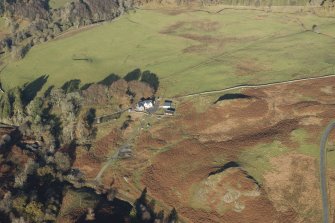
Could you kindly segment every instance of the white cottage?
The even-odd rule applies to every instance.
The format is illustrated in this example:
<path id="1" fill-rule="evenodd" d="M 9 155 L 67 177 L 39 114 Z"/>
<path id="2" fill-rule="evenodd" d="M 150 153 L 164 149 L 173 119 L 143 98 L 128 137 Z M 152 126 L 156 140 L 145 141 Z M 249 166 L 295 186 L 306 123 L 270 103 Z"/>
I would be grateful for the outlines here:
<path id="1" fill-rule="evenodd" d="M 154 106 L 154 102 L 151 100 L 143 100 L 145 101 L 141 101 L 137 103 L 136 110 L 139 111 L 144 111 L 153 107 Z"/>

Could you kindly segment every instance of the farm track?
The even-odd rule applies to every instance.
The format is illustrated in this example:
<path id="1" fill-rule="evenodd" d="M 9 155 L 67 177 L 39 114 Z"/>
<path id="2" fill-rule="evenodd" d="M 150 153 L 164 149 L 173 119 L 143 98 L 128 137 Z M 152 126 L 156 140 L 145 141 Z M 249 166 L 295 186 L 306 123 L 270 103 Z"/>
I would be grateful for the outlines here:
<path id="1" fill-rule="evenodd" d="M 255 85 L 241 85 L 233 87 L 223 89 L 219 90 L 208 91 L 190 94 L 182 96 L 176 97 L 175 98 L 179 99 L 192 97 L 196 96 L 207 95 L 212 94 L 225 92 L 235 90 L 237 90 L 249 88 L 256 88 L 272 86 L 280 85 L 284 84 L 288 84 L 306 81 L 312 80 L 316 80 L 328 78 L 335 77 L 335 73 L 330 75 L 316 77 L 304 78 L 286 81 L 269 83 L 265 84 Z"/>
<path id="2" fill-rule="evenodd" d="M 82 31 L 88 30 L 94 28 L 98 26 L 104 25 L 105 23 L 114 22 L 120 19 L 123 15 L 119 15 L 121 16 L 116 17 L 110 21 L 103 21 L 92 24 L 85 26 L 83 26 L 79 28 L 71 28 L 71 29 L 64 32 L 56 36 L 55 37 L 52 41 L 58 40 L 64 38 L 62 37 L 67 37 L 67 35 L 69 35 L 79 33 Z"/>
<path id="3" fill-rule="evenodd" d="M 279 39 L 288 37 L 301 34 L 308 32 L 310 32 L 327 37 L 333 39 L 335 39 L 335 37 L 324 33 L 316 33 L 310 30 L 305 29 L 299 32 L 287 34 L 288 35 L 278 36 L 270 35 L 257 40 L 251 43 L 246 46 L 242 47 L 231 52 L 226 52 L 210 57 L 202 62 L 188 67 L 180 71 L 175 72 L 161 79 L 167 79 L 179 74 L 183 73 L 200 68 L 214 62 L 222 62 L 223 58 L 224 57 L 229 56 L 233 56 L 233 54 L 241 51 L 248 50 L 248 48 L 255 46 L 258 44 L 264 43 L 268 41 L 272 41 L 276 39 Z M 304 28 L 304 24 L 300 24 L 298 21 L 298 24 Z"/>
<path id="4" fill-rule="evenodd" d="M 184 10 L 185 13 L 190 12 L 204 12 L 210 14 L 220 14 L 220 13 L 225 11 L 225 10 L 244 11 L 251 11 L 268 12 L 280 14 L 289 14 L 296 15 L 296 12 L 275 11 L 273 11 L 269 8 L 259 8 L 247 6 L 236 6 L 226 5 L 222 5 L 223 8 L 216 11 L 212 11 L 203 9 L 188 9 Z M 143 8 L 135 7 L 136 10 L 144 10 L 153 11 L 163 9 L 161 8 Z M 175 12 L 173 11 L 177 11 L 180 9 L 168 9 L 168 11 Z M 303 8 L 303 6 L 296 6 L 296 8 Z M 313 6 L 308 7 L 311 8 L 318 8 L 317 6 L 313 7 Z"/>
<path id="5" fill-rule="evenodd" d="M 288 36 L 295 35 L 301 33 L 302 32 L 297 33 L 293 33 L 282 36 L 278 36 L 276 37 L 272 34 L 273 35 L 266 36 L 262 38 L 252 42 L 249 44 L 238 49 L 234 50 L 231 52 L 224 52 L 214 56 L 208 58 L 202 62 L 199 63 L 188 67 L 184 69 L 173 73 L 161 79 L 166 79 L 170 78 L 175 75 L 187 72 L 188 71 L 200 68 L 209 64 L 213 62 L 218 62 L 222 60 L 222 57 L 228 56 L 232 56 L 233 54 L 247 49 L 256 45 L 260 43 L 264 43 L 264 41 L 272 41 L 276 38 L 284 38 Z M 306 31 L 301 31 L 304 32 Z"/>
<path id="6" fill-rule="evenodd" d="M 14 128 L 18 128 L 20 126 L 17 126 L 9 124 L 4 123 L 0 123 L 0 128 L 6 128 L 10 129 Z"/>
<path id="7" fill-rule="evenodd" d="M 110 157 L 107 161 L 102 167 L 95 178 L 95 182 L 96 181 L 100 182 L 101 178 L 101 177 L 103 174 L 112 163 L 116 160 L 117 160 L 119 153 L 120 149 L 118 149 L 111 158 Z"/>

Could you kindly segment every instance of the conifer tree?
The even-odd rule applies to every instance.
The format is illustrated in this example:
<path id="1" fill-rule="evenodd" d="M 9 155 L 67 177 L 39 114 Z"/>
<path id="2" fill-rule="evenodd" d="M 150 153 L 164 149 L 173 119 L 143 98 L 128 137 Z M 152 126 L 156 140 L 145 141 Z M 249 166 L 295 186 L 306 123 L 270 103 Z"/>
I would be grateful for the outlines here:
<path id="1" fill-rule="evenodd" d="M 177 212 L 175 208 L 173 208 L 169 215 L 167 219 L 167 223 L 177 223 L 178 221 L 178 216 Z"/>
<path id="2" fill-rule="evenodd" d="M 24 116 L 24 108 L 22 100 L 22 89 L 18 87 L 13 89 L 12 96 L 14 101 L 13 102 L 13 114 L 18 121 L 22 120 Z"/>

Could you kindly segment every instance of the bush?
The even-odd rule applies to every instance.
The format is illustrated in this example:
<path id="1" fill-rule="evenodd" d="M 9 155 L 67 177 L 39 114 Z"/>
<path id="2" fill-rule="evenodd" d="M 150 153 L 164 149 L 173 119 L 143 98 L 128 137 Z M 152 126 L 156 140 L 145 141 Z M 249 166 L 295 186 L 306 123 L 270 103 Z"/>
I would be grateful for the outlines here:
<path id="1" fill-rule="evenodd" d="M 23 59 L 26 54 L 27 54 L 31 47 L 30 44 L 28 44 L 24 46 L 13 46 L 12 49 L 12 59 L 17 60 Z"/>
<path id="2" fill-rule="evenodd" d="M 93 108 L 91 108 L 87 111 L 86 116 L 85 118 L 87 123 L 90 128 L 91 128 L 93 124 L 96 117 L 96 110 Z"/>
<path id="3" fill-rule="evenodd" d="M 43 102 L 42 98 L 38 97 L 35 98 L 35 99 L 31 101 L 27 107 L 27 111 L 31 118 L 34 123 L 39 123 L 42 113 Z"/>
<path id="4" fill-rule="evenodd" d="M 5 119 L 10 118 L 12 114 L 12 109 L 13 111 L 12 106 L 10 100 L 10 95 L 9 97 L 8 93 L 5 93 L 1 98 L 0 106 L 1 118 Z"/>
<path id="5" fill-rule="evenodd" d="M 79 90 L 79 86 L 81 82 L 79 79 L 73 79 L 75 80 L 71 80 L 65 83 L 64 84 L 61 88 L 62 89 L 63 89 L 66 94 L 69 93 L 74 92 Z"/>
<path id="6" fill-rule="evenodd" d="M 71 167 L 71 161 L 69 155 L 61 152 L 57 152 L 55 155 L 55 162 L 57 166 L 57 170 L 58 169 L 64 172 L 69 171 Z"/>
<path id="7" fill-rule="evenodd" d="M 318 34 L 320 34 L 320 29 L 319 28 L 315 23 L 312 27 L 312 31 Z"/>
<path id="8" fill-rule="evenodd" d="M 17 87 L 13 90 L 12 95 L 12 97 L 14 101 L 13 104 L 13 112 L 14 118 L 15 118 L 17 123 L 21 123 L 23 120 L 25 115 L 24 114 L 24 108 L 22 98 L 22 89 L 18 87 Z"/>
<path id="9" fill-rule="evenodd" d="M 175 208 L 173 208 L 169 215 L 167 219 L 167 223 L 177 223 L 178 221 L 178 216 L 177 212 Z"/>
<path id="10" fill-rule="evenodd" d="M 35 201 L 31 201 L 26 207 L 26 209 L 25 211 L 34 222 L 42 222 L 44 217 L 44 213 L 42 209 L 43 207 L 44 206 L 40 203 Z"/>
<path id="11" fill-rule="evenodd" d="M 17 212 L 22 213 L 25 211 L 25 208 L 27 204 L 27 197 L 24 195 L 20 195 L 14 199 L 13 202 L 13 207 Z"/>

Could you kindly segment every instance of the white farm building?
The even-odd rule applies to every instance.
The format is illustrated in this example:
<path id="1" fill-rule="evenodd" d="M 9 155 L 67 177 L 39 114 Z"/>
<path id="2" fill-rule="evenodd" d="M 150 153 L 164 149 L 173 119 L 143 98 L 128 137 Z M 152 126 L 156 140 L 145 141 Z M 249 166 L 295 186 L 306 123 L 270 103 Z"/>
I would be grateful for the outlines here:
<path id="1" fill-rule="evenodd" d="M 144 111 L 153 107 L 154 105 L 154 104 L 153 100 L 145 100 L 138 102 L 136 106 L 136 110 L 139 111 Z"/>

